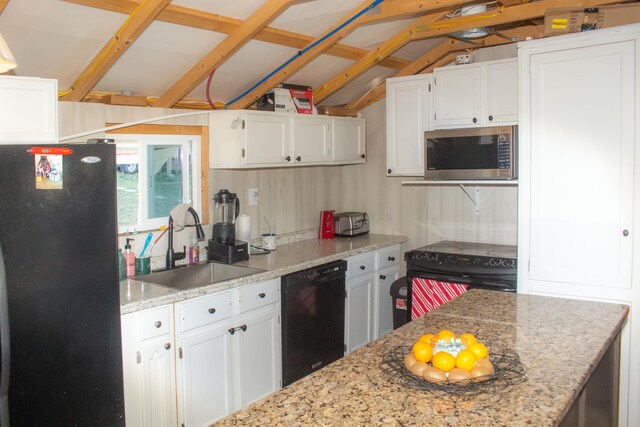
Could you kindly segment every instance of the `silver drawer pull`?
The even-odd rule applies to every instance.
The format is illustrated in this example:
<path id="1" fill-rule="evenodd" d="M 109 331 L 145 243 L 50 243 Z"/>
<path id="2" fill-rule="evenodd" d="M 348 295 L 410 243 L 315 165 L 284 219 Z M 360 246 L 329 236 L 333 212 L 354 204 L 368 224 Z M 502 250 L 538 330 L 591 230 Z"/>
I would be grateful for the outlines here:
<path id="1" fill-rule="evenodd" d="M 264 293 L 260 293 L 258 296 L 261 298 L 265 298 L 266 296 L 266 294 Z"/>
<path id="2" fill-rule="evenodd" d="M 216 309 L 214 308 L 209 308 L 208 311 L 210 314 L 214 314 L 216 311 Z"/>
<path id="3" fill-rule="evenodd" d="M 156 328 L 160 328 L 162 326 L 162 322 L 160 321 L 156 321 L 154 324 Z"/>

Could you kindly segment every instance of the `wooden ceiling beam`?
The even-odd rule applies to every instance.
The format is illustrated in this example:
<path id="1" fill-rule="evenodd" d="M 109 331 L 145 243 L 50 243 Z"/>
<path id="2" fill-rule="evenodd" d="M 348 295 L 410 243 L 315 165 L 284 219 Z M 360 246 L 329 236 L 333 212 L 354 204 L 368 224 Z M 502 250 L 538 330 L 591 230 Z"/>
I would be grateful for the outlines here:
<path id="1" fill-rule="evenodd" d="M 59 99 L 69 101 L 81 101 L 94 86 L 99 82 L 115 63 L 137 39 L 153 21 L 158 14 L 172 0 L 147 0 L 139 5 L 134 11 L 126 20 L 115 35 L 110 39 L 75 81 L 69 93 Z"/>
<path id="2" fill-rule="evenodd" d="M 619 3 L 620 0 L 578 0 L 542 0 L 534 2 L 510 7 L 501 7 L 477 14 L 458 17 L 439 22 L 420 28 L 416 28 L 412 36 L 413 40 L 417 40 L 438 37 L 472 28 L 487 26 L 493 26 L 532 19 L 544 16 L 547 9 L 567 7 L 587 7 L 615 3 Z"/>
<path id="3" fill-rule="evenodd" d="M 459 40 L 450 39 L 438 45 L 413 62 L 404 69 L 394 75 L 393 77 L 400 77 L 430 72 L 434 68 L 442 66 L 447 64 L 462 50 L 488 47 L 511 43 L 511 41 L 496 35 L 491 35 L 481 40 L 477 40 L 475 46 L 470 43 Z M 382 82 L 363 96 L 356 99 L 346 105 L 346 108 L 360 110 L 378 101 L 386 96 L 386 82 Z M 542 38 L 544 35 L 544 25 L 538 26 L 527 26 L 499 32 L 503 35 L 516 41 L 522 41 L 528 38 Z M 450 58 L 445 62 L 442 58 Z"/>
<path id="4" fill-rule="evenodd" d="M 155 102 L 154 106 L 161 108 L 171 107 L 192 90 L 213 70 L 219 67 L 274 19 L 298 0 L 267 0 L 246 20 L 241 23 L 235 31 L 230 34 L 185 74 Z"/>
<path id="5" fill-rule="evenodd" d="M 230 34 L 237 29 L 242 22 L 241 20 L 170 4 L 157 16 L 155 20 L 226 34 Z M 255 35 L 254 39 L 261 41 L 298 49 L 302 49 L 314 41 L 313 37 L 270 27 L 265 27 Z M 72 0 L 63 0 L 69 3 L 77 4 L 114 12 L 129 14 L 140 4 L 134 0 Z M 342 44 L 335 44 L 324 53 L 333 56 L 356 61 L 363 57 L 368 52 L 364 49 Z M 379 65 L 399 70 L 408 65 L 410 61 L 398 58 L 386 57 Z"/>
<path id="6" fill-rule="evenodd" d="M 291 58 L 290 62 L 276 71 L 253 87 L 249 91 L 233 101 L 232 105 L 227 104 L 227 108 L 234 109 L 239 109 L 246 108 L 255 102 L 260 96 L 292 76 L 309 63 L 333 45 L 356 29 L 360 24 L 364 12 L 370 9 L 373 0 L 366 0 L 361 4 L 349 13 L 314 42 L 302 51 L 303 52 L 295 57 Z"/>
<path id="7" fill-rule="evenodd" d="M 439 10 L 454 9 L 465 4 L 478 2 L 476 0 L 386 0 L 370 11 L 362 20 L 362 24 L 370 24 L 399 19 L 408 18 Z"/>
<path id="8" fill-rule="evenodd" d="M 7 4 L 9 0 L 0 0 L 0 13 L 1 15 L 3 11 Z"/>
<path id="9" fill-rule="evenodd" d="M 411 41 L 411 33 L 415 26 L 427 25 L 434 22 L 446 16 L 449 12 L 435 12 L 419 18 L 405 27 L 377 48 L 370 51 L 359 60 L 328 80 L 313 91 L 314 102 L 318 104 L 345 86 L 359 76 L 376 65 L 385 58 L 401 48 Z"/>

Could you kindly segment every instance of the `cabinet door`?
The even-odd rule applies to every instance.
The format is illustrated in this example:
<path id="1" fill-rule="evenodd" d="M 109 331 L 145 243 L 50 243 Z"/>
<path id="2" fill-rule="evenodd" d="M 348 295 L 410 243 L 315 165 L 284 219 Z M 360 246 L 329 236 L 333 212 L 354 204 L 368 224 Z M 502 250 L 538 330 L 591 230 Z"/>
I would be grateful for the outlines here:
<path id="1" fill-rule="evenodd" d="M 57 143 L 58 138 L 57 129 L 58 125 L 57 112 L 57 80 L 26 77 L 6 76 L 0 76 L 0 144 L 37 143 Z"/>
<path id="2" fill-rule="evenodd" d="M 632 260 L 632 234 L 634 158 L 634 95 L 637 90 L 635 83 L 635 45 L 632 40 L 539 53 L 529 57 L 530 88 L 527 84 L 521 93 L 530 95 L 529 123 L 525 126 L 520 165 L 524 165 L 519 197 L 519 219 L 528 227 L 519 231 L 518 284 L 525 290 L 587 297 L 626 300 L 630 297 Z M 593 97 L 593 90 L 597 90 L 596 102 Z"/>
<path id="3" fill-rule="evenodd" d="M 290 121 L 289 116 L 285 114 L 269 113 L 259 113 L 245 112 L 245 133 L 246 165 L 267 164 L 287 164 L 286 156 L 290 156 Z"/>
<path id="4" fill-rule="evenodd" d="M 297 164 L 304 163 L 308 163 L 327 162 L 331 160 L 330 152 L 331 148 L 330 117 L 312 117 L 293 117 L 293 159 L 291 163 Z"/>
<path id="5" fill-rule="evenodd" d="M 346 325 L 346 333 L 347 353 L 350 353 L 372 341 L 374 337 L 374 324 L 373 313 L 374 291 L 374 276 L 370 274 L 359 278 L 346 281 L 347 291 L 347 299 L 345 307 Z"/>
<path id="6" fill-rule="evenodd" d="M 512 61 L 491 63 L 486 64 L 486 92 L 483 98 L 486 102 L 483 120 L 486 124 L 518 124 L 518 93 L 517 60 Z"/>
<path id="7" fill-rule="evenodd" d="M 479 126 L 481 118 L 481 67 L 477 65 L 461 67 L 450 67 L 434 70 L 435 102 L 435 128 L 461 126 L 468 127 Z"/>
<path id="8" fill-rule="evenodd" d="M 203 328 L 197 333 L 191 333 L 178 341 L 181 354 L 178 367 L 180 421 L 187 427 L 208 425 L 236 410 L 234 404 L 231 341 L 233 337 L 229 332 L 230 324 L 226 322 L 221 322 L 215 325 Z"/>
<path id="9" fill-rule="evenodd" d="M 428 118 L 431 113 L 429 106 L 429 91 L 431 84 L 431 76 L 426 76 L 410 80 L 403 80 L 387 79 L 387 174 L 393 176 L 424 176 L 424 133 L 428 128 Z"/>
<path id="10" fill-rule="evenodd" d="M 175 359 L 173 346 L 169 340 L 163 341 L 154 340 L 141 346 L 139 359 L 142 382 L 141 394 L 142 406 L 142 419 L 139 425 L 152 427 L 159 426 L 172 426 L 176 425 L 175 376 Z"/>
<path id="11" fill-rule="evenodd" d="M 365 120 L 360 118 L 331 118 L 332 160 L 338 162 L 365 163 Z"/>
<path id="12" fill-rule="evenodd" d="M 376 308 L 375 313 L 376 322 L 375 327 L 375 340 L 389 332 L 393 330 L 393 310 L 392 306 L 393 302 L 390 293 L 390 287 L 393 282 L 399 278 L 399 267 L 393 267 L 388 269 L 382 270 L 376 273 L 376 284 L 375 289 L 376 295 L 375 304 Z"/>
<path id="13" fill-rule="evenodd" d="M 233 337 L 236 363 L 235 367 L 238 387 L 236 393 L 239 405 L 236 409 L 240 409 L 251 403 L 280 389 L 281 385 L 281 332 L 279 318 L 279 304 L 273 304 L 269 307 L 251 311 L 245 315 L 239 316 L 234 324 L 235 327 L 246 327 L 245 330 L 237 330 Z"/>

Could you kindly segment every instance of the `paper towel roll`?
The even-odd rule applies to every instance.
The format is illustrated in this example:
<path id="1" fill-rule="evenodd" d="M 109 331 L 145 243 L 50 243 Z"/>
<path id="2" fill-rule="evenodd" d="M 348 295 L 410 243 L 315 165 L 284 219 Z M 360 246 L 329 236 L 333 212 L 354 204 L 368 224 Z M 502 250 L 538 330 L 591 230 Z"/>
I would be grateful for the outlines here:
<path id="1" fill-rule="evenodd" d="M 251 238 L 250 225 L 250 217 L 247 215 L 239 215 L 237 219 L 236 226 L 236 239 L 241 241 L 250 242 Z"/>

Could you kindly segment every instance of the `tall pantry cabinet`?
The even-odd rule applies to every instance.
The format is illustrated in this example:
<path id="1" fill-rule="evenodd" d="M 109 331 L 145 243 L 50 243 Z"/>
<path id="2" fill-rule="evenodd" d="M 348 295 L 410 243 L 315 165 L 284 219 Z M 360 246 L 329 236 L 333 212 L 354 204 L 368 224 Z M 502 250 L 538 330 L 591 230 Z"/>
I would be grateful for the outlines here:
<path id="1" fill-rule="evenodd" d="M 518 292 L 631 304 L 631 314 L 622 334 L 620 390 L 620 425 L 640 425 L 640 413 L 636 404 L 640 399 L 640 236 L 637 226 L 640 222 L 640 140 L 639 136 L 640 110 L 636 106 L 640 99 L 640 24 L 521 43 L 518 47 L 520 90 L 520 139 L 518 231 Z"/>

